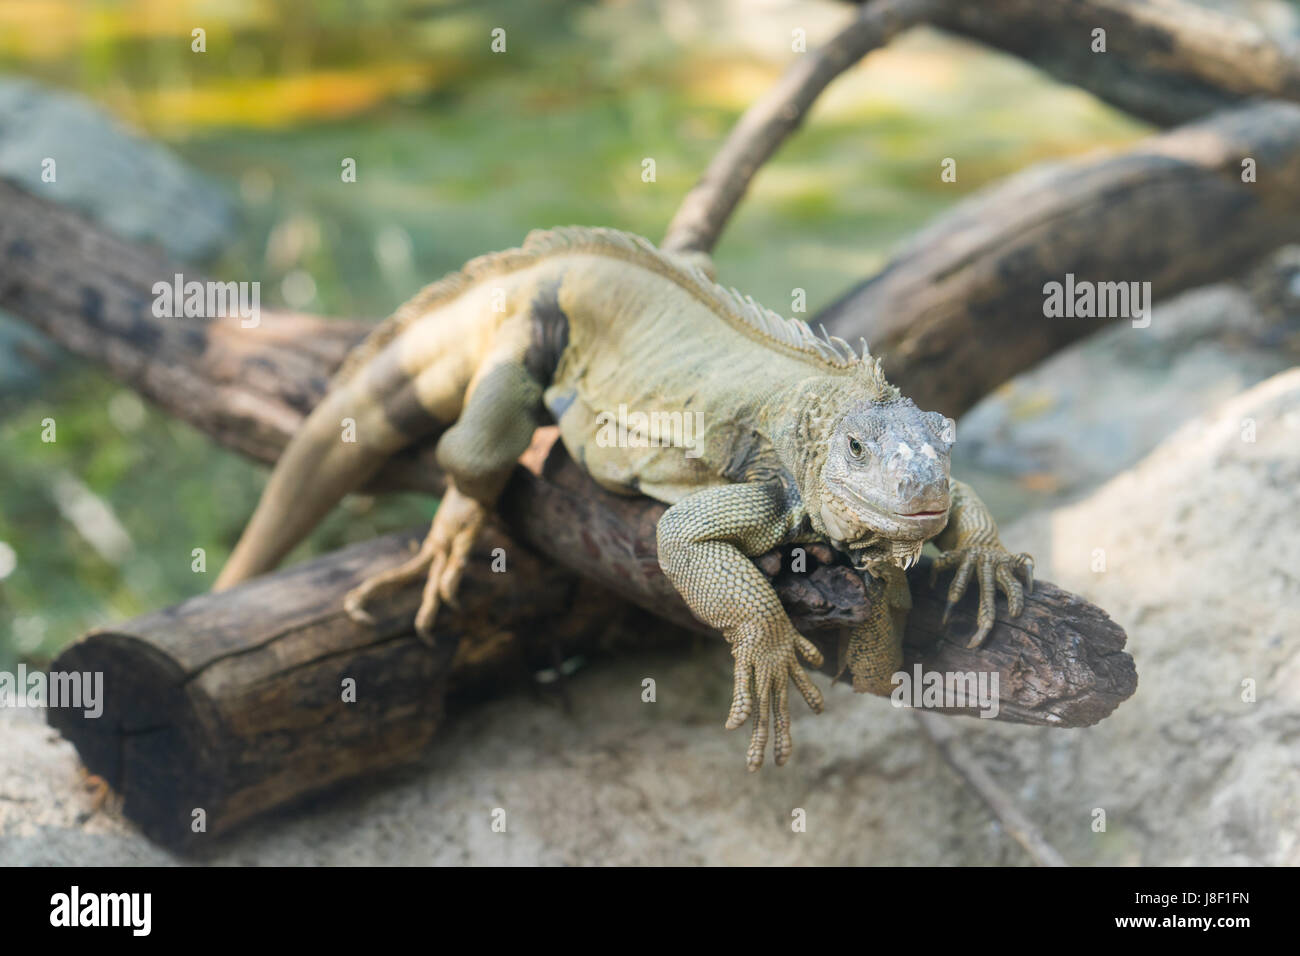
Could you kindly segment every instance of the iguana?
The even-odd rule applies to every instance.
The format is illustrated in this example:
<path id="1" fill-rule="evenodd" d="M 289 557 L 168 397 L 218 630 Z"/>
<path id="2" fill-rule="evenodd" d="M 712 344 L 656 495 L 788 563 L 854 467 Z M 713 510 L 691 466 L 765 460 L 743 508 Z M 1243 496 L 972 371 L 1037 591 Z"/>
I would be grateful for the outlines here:
<path id="1" fill-rule="evenodd" d="M 521 248 L 483 256 L 418 293 L 349 354 L 326 395 L 283 451 L 247 528 L 215 585 L 218 590 L 270 569 L 348 492 L 362 485 L 398 450 L 442 429 L 435 456 L 448 486 L 422 547 L 410 560 L 361 584 L 344 598 L 348 614 L 365 622 L 367 600 L 422 578 L 426 582 L 414 626 L 428 638 L 441 602 L 452 602 L 471 546 L 537 426 L 553 419 L 570 454 L 603 488 L 624 495 L 642 494 L 670 505 L 657 524 L 659 566 L 698 618 L 729 640 L 736 666 L 728 730 L 755 718 L 747 766 L 762 766 L 771 727 L 778 766 L 792 753 L 788 696 L 791 681 L 816 713 L 824 702 L 796 656 L 821 667 L 822 655 L 791 623 L 766 576 L 750 559 L 780 544 L 825 542 L 849 556 L 872 590 L 872 613 L 840 650 L 839 670 L 850 669 L 855 690 L 887 694 L 902 661 L 901 634 L 910 600 L 905 573 L 931 538 L 940 550 L 933 572 L 956 569 L 948 594 L 949 611 L 975 574 L 981 587 L 975 647 L 993 627 L 996 587 L 1006 594 L 1013 617 L 1024 607 L 1019 571 L 1032 589 L 1032 560 L 1003 549 L 988 510 L 965 484 L 949 478 L 952 421 L 919 409 L 887 382 L 877 359 L 797 320 L 786 319 L 714 283 L 707 256 L 667 254 L 640 237 L 610 229 L 570 227 L 531 233 Z M 610 416 L 620 407 L 642 413 L 681 413 L 702 424 L 688 449 L 634 431 L 623 441 L 611 440 Z M 354 422 L 355 441 L 344 441 L 344 419 Z"/>

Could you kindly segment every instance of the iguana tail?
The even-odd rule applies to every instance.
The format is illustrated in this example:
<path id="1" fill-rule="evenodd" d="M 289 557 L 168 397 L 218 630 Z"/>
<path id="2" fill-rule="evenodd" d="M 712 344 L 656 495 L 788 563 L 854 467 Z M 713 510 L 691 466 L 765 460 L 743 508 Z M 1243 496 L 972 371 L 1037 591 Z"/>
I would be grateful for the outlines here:
<path id="1" fill-rule="evenodd" d="M 329 392 L 289 442 L 274 469 L 253 516 L 213 588 L 220 591 L 273 568 L 348 493 L 360 487 L 382 467 L 388 457 L 415 438 L 396 429 L 385 417 L 384 404 L 365 386 L 365 375 Z"/>
<path id="2" fill-rule="evenodd" d="M 457 488 L 489 506 L 532 431 L 533 385 L 544 389 L 567 342 L 568 320 L 556 301 L 559 278 L 543 276 L 545 260 L 565 254 L 597 251 L 712 288 L 703 270 L 709 261 L 660 254 L 644 240 L 610 230 L 572 227 L 530 234 L 522 248 L 482 256 L 421 291 L 378 327 L 344 361 L 329 392 L 289 443 L 275 467 L 253 517 L 213 587 L 219 591 L 271 569 L 345 496 L 377 473 L 389 457 L 411 443 L 456 424 L 468 402 L 468 420 L 450 431 L 439 449 L 439 462 Z"/>
<path id="3" fill-rule="evenodd" d="M 495 336 L 483 327 L 497 317 L 472 295 L 460 295 L 444 301 L 418 302 L 418 311 L 409 304 L 398 315 L 401 325 L 389 319 L 356 349 L 335 378 L 330 390 L 289 442 L 274 469 L 253 516 L 213 588 L 222 590 L 273 568 L 348 493 L 362 487 L 398 450 L 452 425 L 460 415 L 469 386 Z"/>

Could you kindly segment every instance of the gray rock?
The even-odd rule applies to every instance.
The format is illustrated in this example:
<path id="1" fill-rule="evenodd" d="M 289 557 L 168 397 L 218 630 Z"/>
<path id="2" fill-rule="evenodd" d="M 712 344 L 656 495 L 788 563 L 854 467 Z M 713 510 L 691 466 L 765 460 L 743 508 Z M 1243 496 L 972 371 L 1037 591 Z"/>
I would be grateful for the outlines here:
<path id="1" fill-rule="evenodd" d="M 186 167 L 168 149 L 135 133 L 91 103 L 80 97 L 48 89 L 23 78 L 0 77 L 0 175 L 34 194 L 74 207 L 123 236 L 157 245 L 181 262 L 200 262 L 216 254 L 233 236 L 236 216 L 234 203 L 218 186 Z M 0 312 L 0 391 L 21 390 L 40 380 L 36 365 L 53 363 L 55 354 L 46 341 L 18 321 Z M 42 175 L 45 160 L 54 160 L 54 182 L 44 182 Z M 31 355 L 43 357 L 39 363 L 30 360 Z"/>
<path id="2" fill-rule="evenodd" d="M 1006 545 L 1035 552 L 1042 574 L 1101 603 L 1128 630 L 1141 679 L 1137 694 L 1097 727 L 1071 731 L 958 721 L 961 737 L 1069 861 L 1078 864 L 1300 864 L 1300 770 L 1293 742 L 1300 729 L 1300 647 L 1294 640 L 1300 613 L 1300 527 L 1295 489 L 1300 486 L 1300 369 L 1267 381 L 1180 430 L 1141 463 L 1076 504 L 1032 516 L 1004 530 Z M 570 714 L 551 698 L 522 695 L 485 704 L 453 720 L 424 761 L 274 816 L 214 845 L 196 859 L 214 864 L 658 864 L 1024 864 L 1028 858 L 919 734 L 908 714 L 837 685 L 829 690 L 824 715 L 795 711 L 796 756 L 790 765 L 751 776 L 743 770 L 747 732 L 725 733 L 721 726 L 730 688 L 730 659 L 721 644 L 707 641 L 693 655 L 649 654 L 588 669 L 569 680 Z M 96 812 L 73 751 L 27 711 L 0 711 L 0 863 L 186 863 L 148 843 L 109 805 Z M 656 678 L 658 703 L 641 702 L 641 679 Z M 1257 702 L 1243 703 L 1241 681 L 1256 680 Z M 505 810 L 506 833 L 492 832 L 492 813 Z M 1091 571 L 1095 548 L 1105 549 L 1106 571 Z M 797 809 L 806 812 L 807 831 L 791 831 Z M 1106 813 L 1105 832 L 1092 829 L 1097 808 Z M 1254 421 L 1254 443 L 1240 439 L 1246 421 Z"/>
<path id="3" fill-rule="evenodd" d="M 123 236 L 156 244 L 183 262 L 201 261 L 217 253 L 230 237 L 235 225 L 235 208 L 230 198 L 214 184 L 182 164 L 168 149 L 131 131 L 96 106 L 77 96 L 50 90 L 23 78 L 0 77 L 0 175 L 36 194 L 73 206 Z M 42 181 L 43 162 L 54 159 L 55 182 Z"/>
<path id="4" fill-rule="evenodd" d="M 1081 497 L 1135 463 L 1182 424 L 1245 389 L 1300 362 L 1300 301 L 1290 291 L 1300 267 L 1300 249 L 1288 246 L 1267 259 L 1238 285 L 1223 283 L 1192 290 L 1155 306 L 1150 327 L 1140 330 L 1123 321 L 1055 355 L 989 395 L 959 421 L 952 471 L 978 488 L 999 520 L 1013 519 L 1031 506 L 1048 507 Z"/>
<path id="5" fill-rule="evenodd" d="M 1080 862 L 1295 865 L 1300 862 L 1300 767 L 1293 741 L 1300 727 L 1300 576 L 1300 497 L 1300 368 L 1271 378 L 1182 427 L 1147 458 L 1078 504 L 1031 516 L 1007 529 L 1004 538 L 1034 553 L 1042 575 L 1096 602 L 1127 628 L 1140 679 L 1137 694 L 1097 727 L 1082 731 L 1043 734 L 999 727 L 972 737 L 972 744 L 1008 768 L 1000 777 L 1045 824 L 1067 858 Z M 1090 805 L 1106 809 L 1109 825 L 1105 834 L 1090 833 L 1084 818 Z M 1255 701 L 1246 702 L 1244 682 L 1253 682 Z"/>

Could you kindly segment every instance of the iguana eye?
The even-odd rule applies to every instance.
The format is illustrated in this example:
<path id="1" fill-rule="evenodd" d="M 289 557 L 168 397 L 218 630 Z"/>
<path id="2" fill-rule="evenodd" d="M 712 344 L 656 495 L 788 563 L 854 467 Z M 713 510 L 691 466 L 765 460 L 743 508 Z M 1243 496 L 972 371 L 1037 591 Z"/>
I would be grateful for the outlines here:
<path id="1" fill-rule="evenodd" d="M 848 441 L 849 452 L 854 459 L 862 459 L 864 454 L 864 450 L 860 441 L 856 438 L 850 437 Z"/>

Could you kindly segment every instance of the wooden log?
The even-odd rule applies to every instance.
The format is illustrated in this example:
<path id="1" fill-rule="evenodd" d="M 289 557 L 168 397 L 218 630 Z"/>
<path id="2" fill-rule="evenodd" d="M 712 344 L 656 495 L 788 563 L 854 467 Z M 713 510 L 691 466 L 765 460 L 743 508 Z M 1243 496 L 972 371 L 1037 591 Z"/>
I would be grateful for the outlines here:
<path id="1" fill-rule="evenodd" d="M 1137 674 L 1131 657 L 1123 652 L 1126 635 L 1101 609 L 1046 582 L 1037 582 L 1021 617 L 1012 620 L 1000 600 L 994 629 L 980 649 L 967 649 L 965 639 L 975 632 L 976 589 L 971 588 L 953 612 L 947 629 L 941 625 L 947 587 L 930 588 L 928 558 L 908 575 L 914 604 L 905 633 L 906 668 L 921 665 L 925 671 L 998 673 L 1003 705 L 996 719 L 1046 726 L 1089 726 L 1104 718 L 1136 689 Z M 665 505 L 591 489 L 588 477 L 567 455 L 550 428 L 540 431 L 533 458 L 548 440 L 555 442 L 540 471 L 517 469 L 500 510 L 508 528 L 537 551 L 625 599 L 685 628 L 705 631 L 659 569 L 654 529 Z M 794 572 L 790 547 L 761 556 L 757 563 L 771 579 L 795 626 L 824 651 L 826 673 L 834 672 L 839 641 L 852 625 L 866 619 L 871 602 L 861 576 L 827 546 L 808 546 L 806 571 Z M 971 708 L 941 707 L 944 712 L 972 714 Z"/>
<path id="2" fill-rule="evenodd" d="M 554 540 L 543 556 L 518 548 L 493 529 L 477 545 L 456 607 L 442 610 L 433 648 L 416 639 L 410 628 L 419 593 L 412 589 L 375 602 L 375 626 L 360 629 L 341 610 L 340 595 L 365 577 L 411 553 L 424 529 L 389 535 L 97 632 L 62 652 L 52 670 L 104 674 L 104 713 L 95 720 L 74 709 L 52 709 L 49 722 L 75 744 L 84 763 L 122 795 L 124 812 L 152 838 L 170 847 L 193 848 L 267 810 L 410 759 L 425 748 L 442 722 L 447 704 L 578 653 L 589 654 L 617 645 L 679 642 L 686 631 L 629 610 L 623 597 L 691 630 L 706 632 L 663 578 L 638 529 L 646 515 L 630 501 L 608 507 L 584 494 L 580 472 L 560 451 L 547 462 L 552 482 L 570 492 L 557 507 L 571 523 L 569 536 Z M 942 594 L 924 586 L 924 573 L 913 577 L 914 608 L 907 633 L 906 667 L 946 673 L 996 672 L 1000 719 L 1040 725 L 1081 726 L 1099 721 L 1135 690 L 1136 673 L 1121 629 L 1097 608 L 1048 584 L 1039 584 L 1012 627 L 1001 614 L 987 648 L 976 652 L 942 636 Z M 763 562 L 795 622 L 825 653 L 829 673 L 843 627 L 866 611 L 863 582 L 847 567 L 819 562 L 815 550 L 807 573 L 795 574 L 775 554 Z M 583 552 L 584 572 L 613 585 L 612 592 L 575 579 L 551 560 L 570 548 Z M 970 595 L 953 615 L 958 632 L 973 632 L 975 599 Z M 506 548 L 508 573 L 489 570 L 495 548 Z M 514 515 L 511 520 L 551 527 L 544 515 Z M 743 732 L 737 736 L 737 773 L 742 773 Z M 947 712 L 974 715 L 973 706 L 946 708 Z"/>
<path id="3" fill-rule="evenodd" d="M 80 710 L 51 709 L 49 722 L 73 742 L 88 769 L 104 778 L 122 797 L 124 812 L 152 838 L 171 847 L 193 847 L 255 815 L 343 781 L 399 764 L 421 751 L 441 724 L 449 690 L 468 695 L 551 664 L 577 647 L 590 652 L 627 613 L 625 604 L 524 551 L 511 554 L 509 575 L 488 571 L 491 549 L 510 545 L 499 532 L 489 531 L 479 543 L 456 608 L 443 609 L 435 647 L 415 639 L 410 625 L 420 595 L 408 591 L 374 604 L 376 625 L 359 629 L 341 610 L 339 592 L 414 549 L 423 529 L 414 529 L 357 545 L 217 594 L 205 594 L 122 625 L 94 631 L 59 655 L 52 670 L 103 673 L 105 708 L 99 719 L 87 719 Z M 670 640 L 677 632 L 669 626 L 650 630 L 642 621 L 638 632 L 652 631 L 647 640 Z"/>
<path id="4" fill-rule="evenodd" d="M 957 417 L 996 386 L 1072 342 L 1118 320 L 1111 318 L 1049 318 L 1044 315 L 1045 284 L 1073 275 L 1078 282 L 1150 282 L 1151 296 L 1158 300 L 1188 288 L 1229 277 L 1274 248 L 1300 239 L 1300 105 L 1273 101 L 1239 108 L 1147 140 L 1117 155 L 1038 167 L 1017 175 L 969 199 L 918 234 L 881 272 L 844 295 L 812 319 L 852 342 L 864 335 L 892 378 L 920 405 Z M 1243 160 L 1254 159 L 1257 181 L 1243 182 Z"/>
<path id="5" fill-rule="evenodd" d="M 1174 126 L 1257 97 L 1300 100 L 1300 46 L 1292 39 L 1270 35 L 1256 23 L 1199 5 L 1171 0 L 983 0 L 977 3 L 957 0 L 941 4 L 929 17 L 934 25 L 1017 56 L 1059 79 L 1081 87 L 1133 115 L 1161 126 Z M 1098 29 L 1105 31 L 1103 51 L 1094 50 Z"/>

